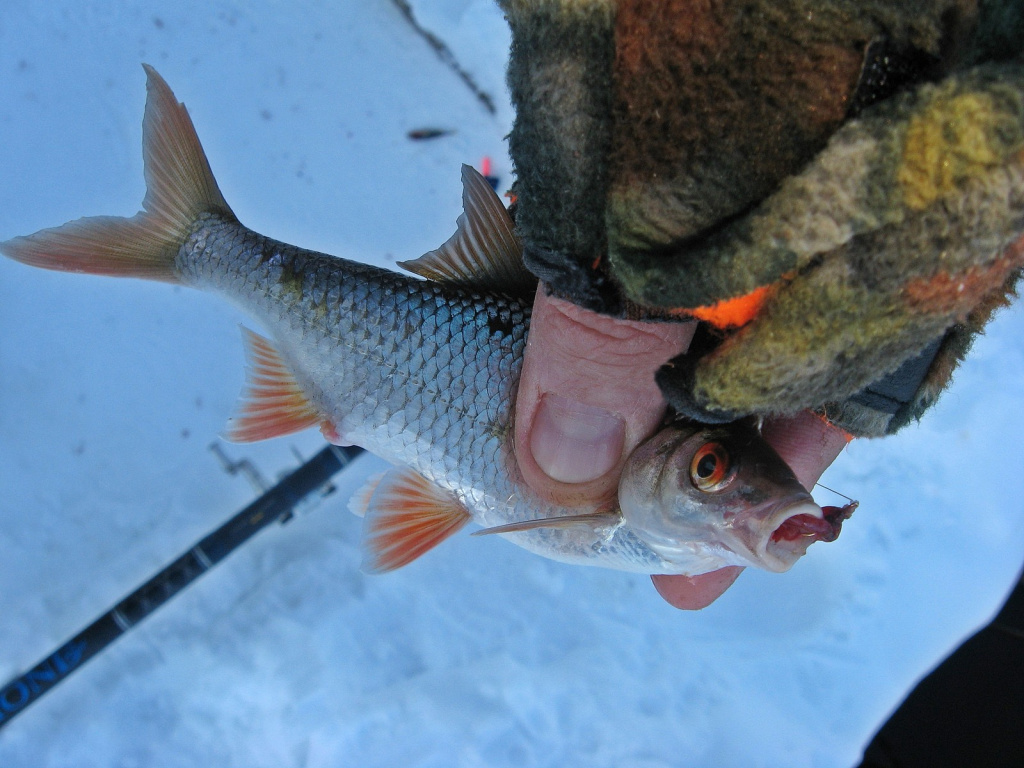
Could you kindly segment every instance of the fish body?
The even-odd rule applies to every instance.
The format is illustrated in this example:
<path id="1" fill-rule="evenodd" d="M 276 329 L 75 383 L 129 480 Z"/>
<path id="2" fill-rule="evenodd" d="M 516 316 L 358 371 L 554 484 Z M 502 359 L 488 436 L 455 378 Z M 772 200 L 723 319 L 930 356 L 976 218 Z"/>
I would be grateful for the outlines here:
<path id="1" fill-rule="evenodd" d="M 566 515 L 566 511 L 538 498 L 522 481 L 511 453 L 512 411 L 529 326 L 530 306 L 514 296 L 478 293 L 449 283 L 418 279 L 368 265 L 302 249 L 259 235 L 223 214 L 201 215 L 176 254 L 174 271 L 181 283 L 219 293 L 245 309 L 274 338 L 274 348 L 311 406 L 308 421 L 320 423 L 329 440 L 358 445 L 399 467 L 408 468 L 454 498 L 484 528 Z M 503 534 L 525 548 L 559 560 L 660 573 L 667 565 L 624 527 L 578 525 L 567 528 L 540 528 Z M 267 437 L 258 411 L 248 414 L 244 411 L 229 433 L 238 438 Z M 399 469 L 399 481 L 409 483 L 411 478 Z"/>
<path id="2" fill-rule="evenodd" d="M 149 68 L 144 136 L 147 188 L 144 211 L 131 219 L 88 218 L 0 244 L 0 251 L 14 259 L 45 268 L 157 279 L 217 292 L 243 308 L 266 329 L 272 341 L 246 331 L 249 376 L 238 418 L 231 423 L 228 436 L 243 441 L 278 436 L 317 424 L 333 443 L 360 445 L 397 466 L 358 494 L 351 507 L 367 517 L 366 569 L 380 571 L 402 566 L 472 521 L 534 552 L 561 561 L 647 573 L 701 573 L 726 565 L 751 565 L 785 571 L 821 533 L 822 513 L 779 457 L 748 427 L 668 426 L 637 450 L 624 471 L 618 499 L 592 508 L 562 508 L 537 497 L 522 480 L 512 448 L 512 415 L 530 318 L 529 300 L 535 280 L 523 269 L 511 219 L 485 179 L 464 167 L 464 212 L 455 235 L 439 249 L 405 265 L 418 278 L 299 248 L 263 236 L 241 225 L 221 195 L 186 112 L 157 73 Z"/>

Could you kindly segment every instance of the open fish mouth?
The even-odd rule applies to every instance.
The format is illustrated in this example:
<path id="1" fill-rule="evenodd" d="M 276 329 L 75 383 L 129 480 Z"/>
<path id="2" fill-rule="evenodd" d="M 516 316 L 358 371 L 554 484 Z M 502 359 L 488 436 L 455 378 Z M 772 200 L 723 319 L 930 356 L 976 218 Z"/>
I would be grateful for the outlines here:
<path id="1" fill-rule="evenodd" d="M 757 546 L 757 555 L 762 567 L 779 572 L 787 570 L 805 553 L 810 545 L 819 541 L 831 542 L 837 539 L 841 531 L 842 524 L 856 509 L 856 502 L 840 507 L 820 507 L 808 498 L 794 503 L 782 506 L 769 516 L 771 533 Z"/>
<path id="2" fill-rule="evenodd" d="M 841 531 L 842 523 L 851 516 L 857 505 L 857 501 L 842 507 L 829 506 L 821 508 L 821 516 L 798 512 L 785 519 L 779 527 L 771 534 L 771 540 L 775 542 L 792 541 L 808 538 L 812 541 L 820 541 L 831 542 L 837 539 Z"/>

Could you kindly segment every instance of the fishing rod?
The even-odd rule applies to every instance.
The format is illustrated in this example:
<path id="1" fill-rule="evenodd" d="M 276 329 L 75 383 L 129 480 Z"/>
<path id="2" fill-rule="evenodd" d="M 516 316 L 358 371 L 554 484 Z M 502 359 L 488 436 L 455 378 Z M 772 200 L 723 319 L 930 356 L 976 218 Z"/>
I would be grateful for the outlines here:
<path id="1" fill-rule="evenodd" d="M 94 621 L 27 671 L 0 687 L 0 729 L 42 696 L 222 560 L 256 533 L 276 521 L 286 522 L 300 502 L 326 485 L 334 475 L 343 469 L 363 452 L 361 448 L 332 446 L 323 449 L 218 528 L 196 543 L 180 556 Z"/>

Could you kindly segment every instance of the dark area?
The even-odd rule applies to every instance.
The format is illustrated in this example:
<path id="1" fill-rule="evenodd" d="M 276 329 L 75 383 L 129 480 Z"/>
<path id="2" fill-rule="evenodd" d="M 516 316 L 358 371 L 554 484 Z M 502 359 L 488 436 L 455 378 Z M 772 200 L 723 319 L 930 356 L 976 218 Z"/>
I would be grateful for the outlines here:
<path id="1" fill-rule="evenodd" d="M 897 370 L 883 377 L 863 390 L 850 397 L 852 401 L 885 413 L 894 414 L 901 408 L 912 402 L 929 370 L 943 340 L 939 338 L 929 344 L 918 356 L 907 359 Z"/>
<path id="2" fill-rule="evenodd" d="M 969 639 L 918 684 L 869 744 L 859 768 L 1006 768 L 1024 766 L 1024 578 L 1023 574 L 1004 606 L 992 622 Z"/>
<path id="3" fill-rule="evenodd" d="M 847 118 L 853 118 L 866 108 L 921 83 L 935 78 L 939 72 L 940 59 L 925 52 L 911 47 L 896 45 L 884 37 L 871 41 L 866 49 L 863 65 L 857 85 L 848 107 Z"/>

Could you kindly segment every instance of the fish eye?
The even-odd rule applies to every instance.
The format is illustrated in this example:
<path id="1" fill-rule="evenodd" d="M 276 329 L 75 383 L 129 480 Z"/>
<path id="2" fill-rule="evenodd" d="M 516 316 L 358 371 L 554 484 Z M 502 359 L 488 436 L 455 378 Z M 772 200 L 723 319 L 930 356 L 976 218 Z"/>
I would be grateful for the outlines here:
<path id="1" fill-rule="evenodd" d="M 717 442 L 708 442 L 701 446 L 695 453 L 690 465 L 690 481 L 699 491 L 712 492 L 721 490 L 729 484 L 733 476 L 730 472 L 730 464 L 728 452 L 722 444 Z"/>

